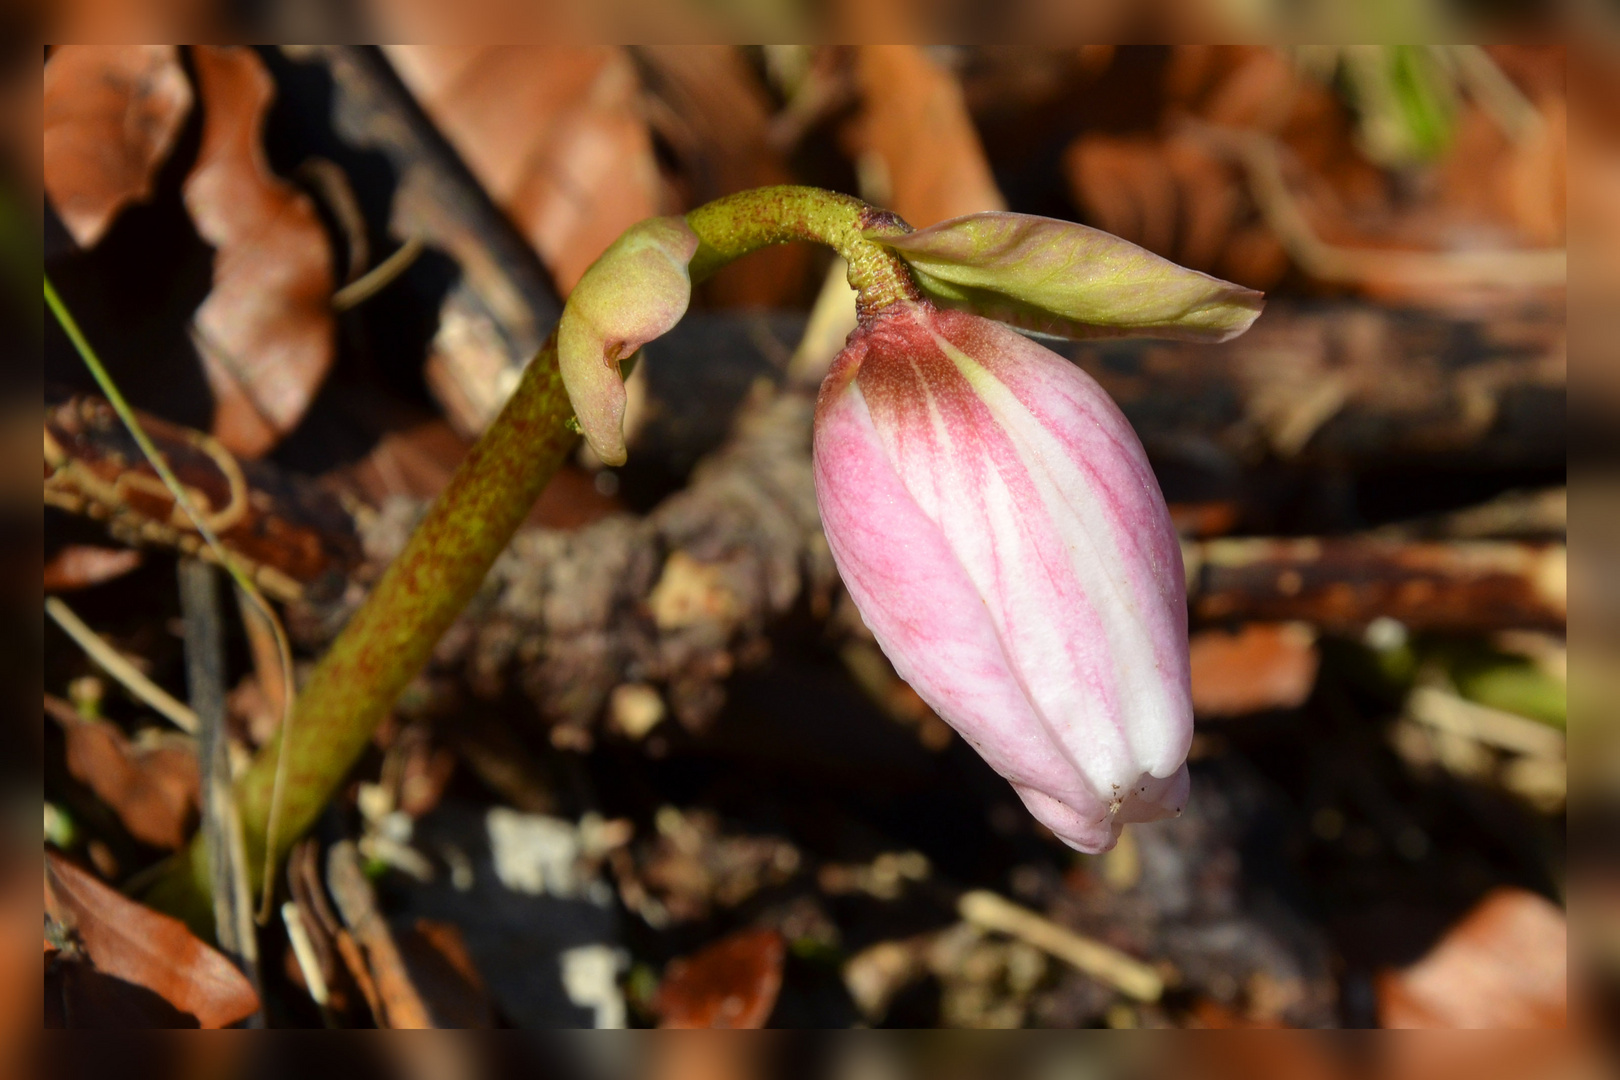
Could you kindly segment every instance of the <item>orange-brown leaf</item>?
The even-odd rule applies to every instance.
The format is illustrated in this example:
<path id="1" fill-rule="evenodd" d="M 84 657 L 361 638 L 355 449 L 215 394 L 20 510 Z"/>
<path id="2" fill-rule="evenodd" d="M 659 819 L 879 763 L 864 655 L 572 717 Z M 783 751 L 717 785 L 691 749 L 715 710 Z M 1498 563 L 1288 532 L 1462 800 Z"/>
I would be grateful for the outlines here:
<path id="1" fill-rule="evenodd" d="M 161 738 L 142 743 L 133 743 L 111 722 L 84 720 L 65 707 L 49 710 L 61 726 L 66 742 L 66 762 L 69 772 L 88 787 L 115 812 L 133 837 L 152 846 L 173 850 L 184 845 L 199 809 L 200 773 L 194 750 L 178 740 Z"/>
<path id="2" fill-rule="evenodd" d="M 499 45 L 495 46 L 391 46 L 385 51 L 405 82 L 493 198 L 502 206 L 543 258 L 561 291 L 569 291 L 588 267 L 629 225 L 659 213 L 659 179 L 650 136 L 638 108 L 640 90 L 634 67 L 620 48 Z"/>
<path id="3" fill-rule="evenodd" d="M 1313 630 L 1302 623 L 1249 624 L 1235 631 L 1211 630 L 1194 634 L 1189 644 L 1194 710 L 1201 717 L 1233 716 L 1265 710 L 1299 707 L 1312 692 L 1319 663 Z"/>
<path id="4" fill-rule="evenodd" d="M 1480 1028 L 1491 1029 L 1564 1027 L 1567 1019 L 1567 923 L 1563 911 L 1544 898 L 1524 890 L 1504 887 L 1487 894 L 1421 961 L 1401 971 L 1383 973 L 1378 983 L 1380 1022 L 1387 1028 Z"/>
<path id="5" fill-rule="evenodd" d="M 180 1012 L 194 1017 L 202 1028 L 221 1028 L 244 1019 L 259 1007 L 258 997 L 244 976 L 224 956 L 198 939 L 179 921 L 138 904 L 53 852 L 46 852 L 45 910 L 71 931 L 98 973 L 153 991 Z"/>
<path id="6" fill-rule="evenodd" d="M 271 172 L 262 145 L 263 122 L 275 90 L 262 61 L 248 48 L 199 46 L 193 51 L 205 115 L 199 157 L 185 184 L 184 199 L 200 235 L 215 248 L 212 291 L 195 315 L 196 338 L 216 404 L 213 432 L 230 450 L 244 457 L 260 457 L 299 422 L 326 375 L 334 356 L 330 243 L 310 198 Z"/>
<path id="7" fill-rule="evenodd" d="M 655 1008 L 661 1019 L 661 1026 L 668 1028 L 761 1028 L 769 1018 L 780 990 L 786 942 L 776 930 L 743 930 L 710 945 L 691 956 L 671 962 L 656 997 Z"/>
<path id="8" fill-rule="evenodd" d="M 94 247 L 124 206 L 151 198 L 154 178 L 173 147 L 194 100 L 191 89 L 172 45 L 67 45 L 55 50 L 45 65 L 43 77 L 43 173 L 46 191 L 64 226 L 82 248 Z"/>

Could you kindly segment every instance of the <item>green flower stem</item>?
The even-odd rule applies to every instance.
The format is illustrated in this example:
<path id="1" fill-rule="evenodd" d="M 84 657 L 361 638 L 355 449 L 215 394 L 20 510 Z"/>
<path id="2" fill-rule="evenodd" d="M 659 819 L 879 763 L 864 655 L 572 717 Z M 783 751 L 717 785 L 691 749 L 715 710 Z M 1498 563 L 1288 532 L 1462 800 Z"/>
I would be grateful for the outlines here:
<path id="1" fill-rule="evenodd" d="M 813 241 L 831 246 L 849 263 L 849 284 L 857 290 L 863 315 L 896 302 L 921 300 L 921 294 L 902 258 L 865 237 L 863 231 L 899 235 L 913 231 L 899 217 L 850 196 L 812 187 L 785 185 L 748 190 L 716 200 L 687 213 L 686 221 L 701 241 L 689 267 L 693 282 L 701 281 L 725 264 L 765 246 L 790 241 Z"/>
<path id="2" fill-rule="evenodd" d="M 573 413 L 558 372 L 554 334 L 524 373 L 511 399 L 459 466 L 448 485 L 317 666 L 297 697 L 285 748 L 280 737 L 263 746 L 236 785 L 249 867 L 259 876 L 268 849 L 276 864 L 317 818 L 405 686 L 424 667 L 440 637 L 475 594 L 488 571 L 578 438 L 566 426 Z M 189 864 L 155 888 L 148 898 L 181 915 L 192 915 L 207 888 L 206 864 L 200 845 L 194 843 Z M 271 808 L 278 756 L 285 752 L 285 784 L 279 813 L 272 822 Z"/>

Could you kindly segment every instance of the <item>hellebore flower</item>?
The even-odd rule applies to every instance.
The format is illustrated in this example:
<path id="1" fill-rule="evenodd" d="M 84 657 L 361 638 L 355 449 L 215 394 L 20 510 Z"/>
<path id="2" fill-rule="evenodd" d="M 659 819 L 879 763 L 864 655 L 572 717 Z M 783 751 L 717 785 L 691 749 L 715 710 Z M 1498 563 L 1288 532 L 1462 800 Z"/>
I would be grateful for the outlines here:
<path id="1" fill-rule="evenodd" d="M 1066 337 L 1145 335 L 1219 341 L 1245 331 L 1261 310 L 1260 294 L 1175 265 L 1108 234 L 1067 222 L 1007 213 L 971 215 L 917 231 L 848 198 L 797 187 L 733 195 L 687 217 L 645 222 L 608 250 L 571 297 L 558 334 L 562 374 L 586 437 L 606 462 L 623 461 L 621 357 L 671 327 L 687 306 L 690 271 L 783 239 L 818 238 L 840 246 L 862 295 L 860 321 L 821 387 L 814 422 L 814 480 L 823 526 L 839 572 L 868 626 L 900 675 L 1011 784 L 1034 816 L 1076 849 L 1098 853 L 1113 846 L 1124 824 L 1179 814 L 1189 793 L 1186 757 L 1192 734 L 1184 573 L 1178 539 L 1145 452 L 1122 413 L 1094 380 L 1070 362 L 1003 324 Z"/>
<path id="2" fill-rule="evenodd" d="M 821 389 L 815 420 L 814 473 L 823 526 L 841 576 L 869 627 L 900 675 L 1014 787 L 1033 815 L 1072 847 L 1094 852 L 1112 847 L 1123 823 L 1179 814 L 1189 791 L 1184 761 L 1192 734 L 1183 571 L 1178 541 L 1146 455 L 1120 411 L 1090 377 L 1066 360 L 997 323 L 923 303 L 893 305 L 854 333 Z"/>
<path id="3" fill-rule="evenodd" d="M 823 526 L 839 571 L 868 626 L 900 675 L 1012 785 L 1033 815 L 1071 846 L 1092 853 L 1112 848 L 1124 823 L 1180 814 L 1189 792 L 1185 759 L 1192 733 L 1184 575 L 1178 539 L 1145 452 L 1123 415 L 1093 379 L 1067 360 L 996 322 L 922 301 L 887 306 L 855 330 L 821 388 L 815 419 L 814 473 Z M 986 213 L 881 242 L 906 257 L 924 290 L 998 315 L 1069 335 L 1153 331 L 1217 340 L 1242 331 L 1259 311 L 1259 295 L 1175 266 L 1113 237 L 1064 222 Z"/>

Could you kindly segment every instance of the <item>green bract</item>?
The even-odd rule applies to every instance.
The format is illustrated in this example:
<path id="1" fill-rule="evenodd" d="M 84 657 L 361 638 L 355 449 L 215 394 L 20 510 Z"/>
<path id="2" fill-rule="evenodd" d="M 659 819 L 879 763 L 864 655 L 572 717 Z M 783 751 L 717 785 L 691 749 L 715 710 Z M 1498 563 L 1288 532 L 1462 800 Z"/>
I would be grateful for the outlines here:
<path id="1" fill-rule="evenodd" d="M 621 465 L 627 457 L 622 425 L 626 396 L 620 364 L 640 347 L 671 329 L 686 312 L 692 290 L 688 265 L 700 240 L 681 217 L 661 217 L 640 222 L 621 235 L 590 267 L 570 295 L 558 326 L 558 360 L 562 378 L 582 432 L 593 450 L 606 465 Z"/>
<path id="2" fill-rule="evenodd" d="M 896 252 L 908 263 L 920 288 L 936 303 L 988 317 L 1032 332 L 1070 338 L 1086 338 L 1142 335 L 1204 341 L 1224 341 L 1245 331 L 1263 308 L 1263 294 L 1183 267 L 1105 232 L 1062 220 L 1003 212 L 988 212 L 957 218 L 900 236 L 866 232 L 867 238 Z"/>

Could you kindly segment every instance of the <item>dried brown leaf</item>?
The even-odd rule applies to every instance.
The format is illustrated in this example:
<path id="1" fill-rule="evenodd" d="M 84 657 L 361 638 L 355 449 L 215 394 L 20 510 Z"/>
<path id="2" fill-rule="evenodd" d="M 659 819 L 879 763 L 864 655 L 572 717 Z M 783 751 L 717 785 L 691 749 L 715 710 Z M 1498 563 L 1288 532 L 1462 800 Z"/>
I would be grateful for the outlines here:
<path id="1" fill-rule="evenodd" d="M 194 747 L 184 738 L 162 736 L 133 743 L 111 722 L 86 720 L 76 715 L 70 706 L 47 697 L 46 709 L 62 728 L 66 743 L 66 762 L 69 772 L 112 808 L 133 837 L 152 846 L 173 850 L 185 844 L 199 812 L 200 773 Z"/>
<path id="2" fill-rule="evenodd" d="M 1311 693 L 1319 664 L 1313 629 L 1302 623 L 1248 624 L 1234 631 L 1218 630 L 1205 631 L 1192 635 L 1190 653 L 1194 710 L 1200 717 L 1235 716 L 1264 710 L 1293 708 L 1302 704 Z"/>
<path id="3" fill-rule="evenodd" d="M 1167 257 L 1174 257 L 1175 224 L 1178 216 L 1178 195 L 1175 179 L 1160 150 L 1160 141 L 1150 137 L 1121 138 L 1094 134 L 1076 141 L 1065 156 L 1065 168 L 1081 208 L 1099 228 Z"/>
<path id="4" fill-rule="evenodd" d="M 1508 1029 L 1564 1027 L 1568 1010 L 1567 966 L 1568 936 L 1565 913 L 1549 901 L 1525 890 L 1504 887 L 1491 892 L 1463 917 L 1425 957 L 1405 970 L 1384 972 L 1377 984 L 1381 1025 L 1394 1028 L 1431 1028 Z"/>
<path id="5" fill-rule="evenodd" d="M 743 930 L 710 945 L 691 956 L 671 962 L 654 1002 L 664 1028 L 761 1028 L 768 1019 L 780 989 L 786 942 L 776 930 Z"/>
<path id="6" fill-rule="evenodd" d="M 212 290 L 194 319 L 198 347 L 217 403 L 212 433 L 235 454 L 251 458 L 263 455 L 299 422 L 328 372 L 334 356 L 334 319 L 330 302 L 333 285 L 330 245 L 311 198 L 270 171 L 262 143 L 263 122 L 274 96 L 274 86 L 262 62 L 250 48 L 197 46 L 193 52 L 205 113 L 199 158 L 185 183 L 184 198 L 200 236 L 215 248 Z"/>
<path id="7" fill-rule="evenodd" d="M 507 212 L 542 257 L 561 290 L 568 291 L 603 250 L 629 226 L 659 212 L 659 180 L 650 137 L 638 106 L 640 90 L 633 65 L 621 49 L 612 47 L 500 46 L 389 46 L 385 53 L 410 89 L 498 204 Z"/>
<path id="8" fill-rule="evenodd" d="M 1262 225 L 1255 225 L 1256 210 L 1245 189 L 1241 173 L 1229 163 L 1221 161 L 1193 139 L 1183 136 L 1116 136 L 1092 133 L 1075 141 L 1064 156 L 1064 168 L 1074 197 L 1088 219 L 1107 231 L 1190 268 L 1212 273 L 1252 288 L 1270 288 L 1286 271 L 1289 263 L 1281 245 Z"/>
<path id="9" fill-rule="evenodd" d="M 70 930 L 97 973 L 154 992 L 175 1009 L 194 1018 L 204 1028 L 219 1028 L 238 1022 L 257 1010 L 260 1002 L 251 985 L 224 956 L 195 937 L 180 921 L 137 904 L 54 852 L 46 852 L 45 912 Z"/>
<path id="10" fill-rule="evenodd" d="M 872 155 L 882 161 L 889 191 L 870 193 L 917 228 L 975 212 L 1005 209 L 1005 202 L 995 183 L 955 74 L 933 61 L 921 47 L 910 45 L 870 45 L 858 47 L 857 76 L 865 104 L 851 134 L 859 153 Z"/>
<path id="11" fill-rule="evenodd" d="M 61 220 L 81 248 L 94 247 L 124 206 L 151 198 L 155 176 L 172 149 L 192 105 L 193 94 L 173 45 L 66 45 L 55 50 L 45 65 L 43 77 L 43 173 L 46 191 Z"/>

